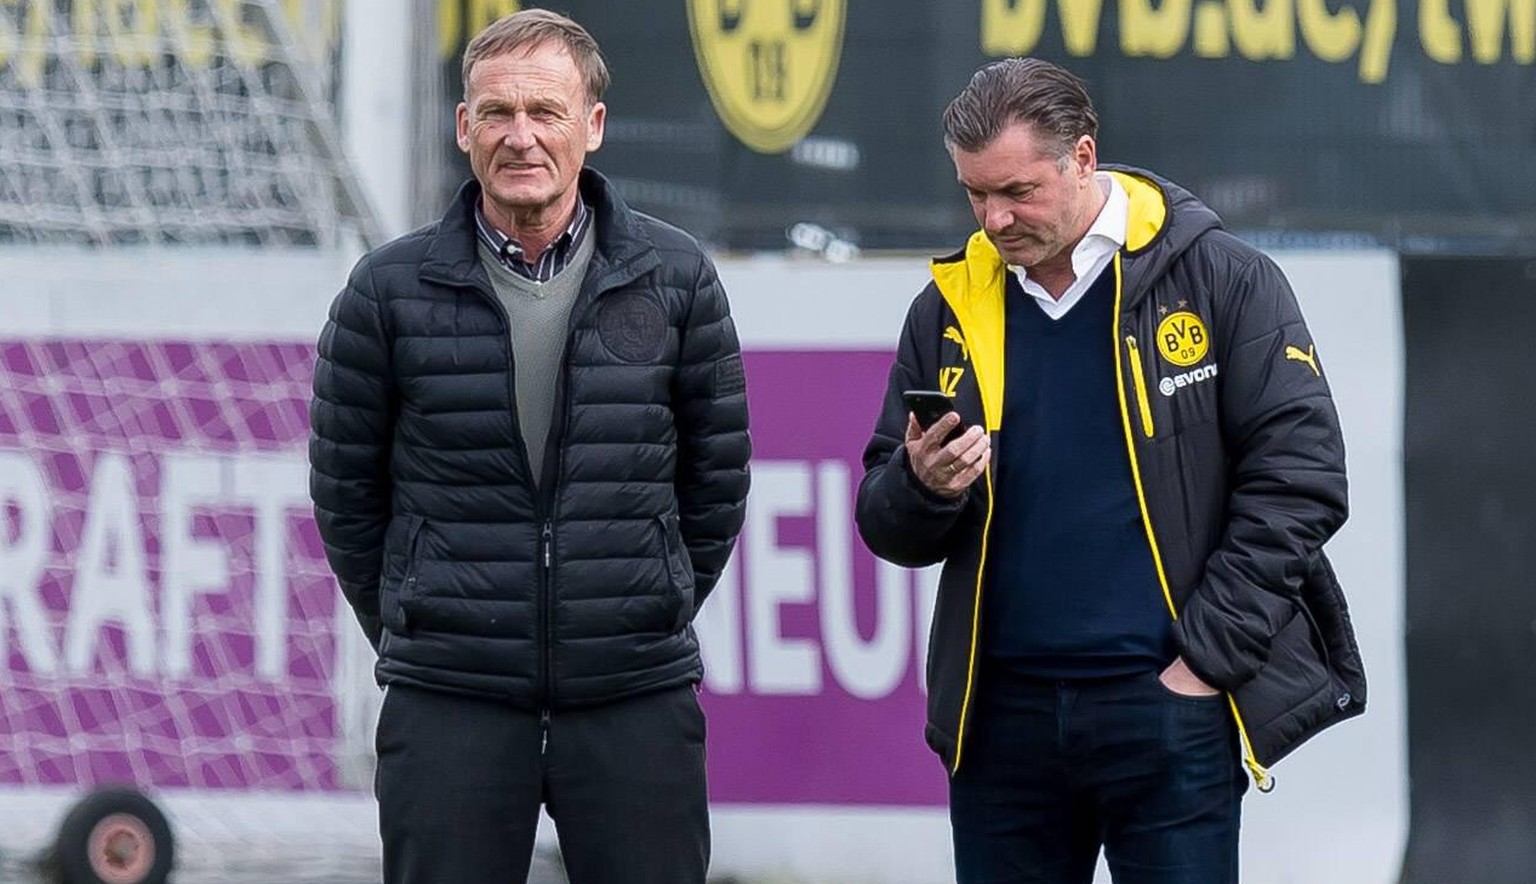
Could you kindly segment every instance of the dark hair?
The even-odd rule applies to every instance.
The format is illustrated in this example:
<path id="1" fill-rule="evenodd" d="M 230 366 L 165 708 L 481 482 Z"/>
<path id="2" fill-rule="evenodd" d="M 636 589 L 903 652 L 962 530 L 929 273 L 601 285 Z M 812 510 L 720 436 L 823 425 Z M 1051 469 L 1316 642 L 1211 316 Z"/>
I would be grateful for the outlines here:
<path id="1" fill-rule="evenodd" d="M 589 104 L 599 101 L 612 81 L 596 41 L 580 24 L 560 14 L 541 9 L 528 9 L 502 17 L 490 24 L 473 37 L 465 49 L 462 62 L 462 79 L 467 97 L 471 70 L 476 62 L 505 55 L 522 48 L 531 48 L 547 42 L 554 42 L 564 46 L 570 53 L 585 81 Z"/>
<path id="2" fill-rule="evenodd" d="M 991 143 L 1009 124 L 1026 123 L 1053 142 L 1055 156 L 1065 156 L 1083 135 L 1097 137 L 1098 119 L 1084 83 L 1072 73 L 1050 62 L 1035 58 L 1008 58 L 988 64 L 977 70 L 964 90 L 950 102 L 943 114 L 943 131 L 946 148 L 974 152 Z"/>

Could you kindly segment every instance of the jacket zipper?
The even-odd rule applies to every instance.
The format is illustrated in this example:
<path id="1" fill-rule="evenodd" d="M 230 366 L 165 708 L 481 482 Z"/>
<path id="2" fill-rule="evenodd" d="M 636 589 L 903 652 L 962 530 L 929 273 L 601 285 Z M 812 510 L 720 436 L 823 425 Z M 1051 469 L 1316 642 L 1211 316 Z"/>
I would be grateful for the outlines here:
<path id="1" fill-rule="evenodd" d="M 542 524 L 540 546 L 539 588 L 540 596 L 538 608 L 540 624 L 541 668 L 543 672 L 544 706 L 541 712 L 541 756 L 547 748 L 550 716 L 550 708 L 553 704 L 552 647 L 552 594 L 550 586 L 552 579 L 553 521 L 546 518 Z"/>
<path id="2" fill-rule="evenodd" d="M 554 509 L 555 490 L 563 470 L 565 443 L 570 411 L 570 355 L 575 329 L 596 297 L 596 292 L 585 298 L 586 290 L 583 285 L 568 319 L 565 345 L 562 353 L 556 400 L 559 407 L 552 423 L 553 432 L 546 439 L 544 462 L 539 465 L 540 477 L 536 490 L 536 506 L 542 525 L 539 611 L 541 620 L 542 673 L 541 686 L 544 698 L 543 739 L 547 746 L 549 715 L 555 704 L 555 686 L 553 672 L 554 617 L 553 610 L 553 583 Z M 529 463 L 530 476 L 534 466 Z M 553 457 L 553 469 L 547 469 L 551 463 Z"/>
<path id="3" fill-rule="evenodd" d="M 1147 438 L 1152 438 L 1154 434 L 1153 418 L 1144 373 L 1144 367 L 1140 354 L 1136 337 L 1132 335 L 1126 335 L 1125 342 L 1128 353 L 1128 361 L 1131 367 L 1134 385 L 1143 432 Z"/>
<path id="4" fill-rule="evenodd" d="M 994 509 L 994 497 L 992 465 L 988 464 L 983 477 L 987 494 L 987 506 L 983 529 L 980 556 L 977 568 L 970 643 L 967 668 L 967 681 L 956 731 L 956 744 L 954 758 L 950 772 L 953 776 L 959 769 L 963 752 L 966 727 L 975 682 L 976 660 L 979 643 L 979 627 L 985 569 L 989 545 L 990 531 Z"/>
<path id="5" fill-rule="evenodd" d="M 1229 705 L 1237 727 L 1242 745 L 1245 764 L 1248 768 L 1257 790 L 1262 793 L 1272 792 L 1275 787 L 1275 778 L 1268 768 L 1259 763 L 1255 755 L 1240 711 L 1233 696 L 1228 692 Z"/>
<path id="6" fill-rule="evenodd" d="M 1176 623 L 1178 613 L 1172 597 L 1151 517 L 1141 476 L 1126 393 L 1120 347 L 1116 346 L 1117 392 L 1133 483 L 1156 573 L 1171 617 Z M 1241 714 L 1234 698 L 1229 691 L 1227 696 L 1242 746 L 1244 760 L 1259 792 L 1273 791 L 1275 781 L 1268 769 L 1257 760 Z M 1142 365 L 1134 335 L 1127 334 L 1125 340 L 1145 435 L 1149 438 L 1154 434 Z M 1115 301 L 1114 312 L 1117 335 L 1123 293 L 1121 256 L 1117 253 L 1114 260 L 1115 278 Z"/>
<path id="7" fill-rule="evenodd" d="M 541 540 L 538 597 L 541 655 L 540 692 L 543 698 L 541 706 L 542 745 L 547 746 L 550 711 L 554 704 L 554 687 L 552 671 L 553 619 L 551 593 L 553 533 L 553 492 L 551 486 L 556 483 L 563 466 L 565 428 L 569 418 L 569 370 L 570 348 L 573 333 L 581 318 L 576 311 L 589 309 L 603 289 L 588 293 L 585 280 L 567 324 L 565 349 L 562 357 L 557 419 L 559 430 L 552 440 L 555 445 L 546 447 L 545 463 L 539 465 L 541 479 L 535 489 L 535 518 L 541 525 Z M 510 342 L 510 316 L 494 292 L 476 283 L 450 279 L 435 279 L 442 284 L 474 290 L 490 303 L 501 319 L 508 357 L 506 379 L 514 446 L 519 451 L 531 477 L 535 472 L 516 417 L 515 358 Z M 552 447 L 555 460 L 553 476 L 544 468 L 549 462 Z"/>
<path id="8" fill-rule="evenodd" d="M 540 562 L 537 599 L 541 674 L 539 680 L 543 701 L 541 705 L 541 753 L 547 743 L 549 710 L 553 705 L 552 648 L 552 617 L 549 585 L 552 555 L 552 520 L 549 514 L 547 481 L 534 482 L 535 518 L 542 526 L 539 552 Z M 502 337 L 507 349 L 508 363 L 506 378 L 513 446 L 520 454 L 532 482 L 535 470 L 517 416 L 517 400 L 515 382 L 516 363 L 510 336 L 510 315 L 493 291 L 472 284 L 469 286 L 490 303 L 502 321 Z M 566 353 L 562 360 L 562 372 L 567 374 L 570 331 L 568 323 Z M 561 421 L 566 420 L 568 405 L 559 416 Z M 563 445 L 563 429 L 559 439 Z M 539 467 L 542 476 L 543 463 Z"/>
<path id="9" fill-rule="evenodd" d="M 541 537 L 539 595 L 541 666 L 542 672 L 541 685 L 545 705 L 541 712 L 541 756 L 547 752 L 552 711 L 555 701 L 553 666 L 554 620 L 553 606 L 554 488 L 563 469 L 564 443 L 569 415 L 569 361 L 574 327 L 577 320 L 574 306 L 568 323 L 565 346 L 561 357 L 560 380 L 557 388 L 560 411 L 556 416 L 558 431 L 546 440 L 544 463 L 538 465 L 540 479 L 535 490 L 539 516 L 542 520 Z M 552 455 L 555 461 L 553 471 L 546 469 Z M 529 468 L 532 477 L 534 466 L 530 461 Z"/>
<path id="10" fill-rule="evenodd" d="M 547 747 L 551 711 L 555 704 L 555 686 L 553 672 L 554 617 L 553 612 L 553 565 L 555 488 L 563 471 L 565 441 L 570 415 L 570 356 L 575 330 L 602 290 L 594 289 L 589 293 L 584 279 L 567 321 L 565 345 L 562 352 L 556 399 L 559 408 L 552 423 L 553 432 L 546 439 L 544 462 L 539 467 L 541 477 L 536 489 L 536 507 L 542 523 L 542 541 L 539 608 L 541 621 L 542 673 L 541 685 L 544 703 L 541 719 L 541 752 Z M 529 462 L 530 477 L 535 467 Z M 552 456 L 554 469 L 548 469 Z"/>

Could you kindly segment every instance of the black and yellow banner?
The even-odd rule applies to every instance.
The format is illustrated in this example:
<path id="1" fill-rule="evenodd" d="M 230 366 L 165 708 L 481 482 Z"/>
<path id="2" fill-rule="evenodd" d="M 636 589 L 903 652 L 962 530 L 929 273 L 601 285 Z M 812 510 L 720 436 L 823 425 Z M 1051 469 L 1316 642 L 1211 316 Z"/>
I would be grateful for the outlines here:
<path id="1" fill-rule="evenodd" d="M 1536 236 L 1536 56 L 1536 0 L 662 0 L 645 4 L 606 0 L 520 3 L 515 0 L 439 0 L 439 57 L 451 100 L 459 97 L 458 58 L 468 34 L 501 13 L 532 4 L 560 9 L 585 24 L 602 44 L 613 71 L 608 142 L 593 163 L 618 179 L 633 202 L 726 247 L 778 249 L 795 223 L 811 222 L 865 248 L 944 249 L 958 245 L 973 224 L 939 140 L 939 112 L 977 67 L 992 58 L 1018 54 L 1045 56 L 1086 78 L 1102 114 L 1100 158 L 1150 167 L 1192 188 L 1239 230 L 1329 244 L 1385 243 L 1413 250 L 1511 250 Z M 444 192 L 468 169 L 460 164 L 444 175 Z"/>

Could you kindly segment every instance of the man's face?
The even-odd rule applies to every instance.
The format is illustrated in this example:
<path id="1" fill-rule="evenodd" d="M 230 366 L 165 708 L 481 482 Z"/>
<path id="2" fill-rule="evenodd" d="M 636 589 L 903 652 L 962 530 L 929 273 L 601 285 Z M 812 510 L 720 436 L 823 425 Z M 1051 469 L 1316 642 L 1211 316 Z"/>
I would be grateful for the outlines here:
<path id="1" fill-rule="evenodd" d="M 1092 193 L 1096 160 L 1093 138 L 1082 136 L 1063 160 L 1057 154 L 1052 141 L 1039 137 L 1032 125 L 1016 122 L 1004 128 L 994 140 L 974 153 L 955 147 L 951 152 L 960 184 L 965 188 L 977 222 L 1009 264 L 1029 268 L 1045 262 L 1073 246 L 1091 222 L 1089 215 L 1096 203 Z"/>
<path id="2" fill-rule="evenodd" d="M 508 215 L 535 212 L 557 204 L 575 185 L 586 155 L 601 146 L 606 108 L 600 101 L 588 106 L 584 81 L 569 51 L 557 42 L 546 42 L 474 63 L 466 87 L 466 99 L 456 110 L 458 147 L 468 154 L 473 174 L 482 186 L 485 197 Z"/>

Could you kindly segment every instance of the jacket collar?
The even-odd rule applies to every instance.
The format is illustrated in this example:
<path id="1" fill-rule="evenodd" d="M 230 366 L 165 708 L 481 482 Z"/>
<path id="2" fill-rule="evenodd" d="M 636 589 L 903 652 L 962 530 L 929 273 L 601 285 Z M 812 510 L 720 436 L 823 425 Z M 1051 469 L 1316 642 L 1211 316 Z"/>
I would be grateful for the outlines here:
<path id="1" fill-rule="evenodd" d="M 607 179 L 589 166 L 581 171 L 578 183 L 582 196 L 594 212 L 589 234 L 594 235 L 594 253 L 583 288 L 599 292 L 631 281 L 661 264 L 654 245 L 644 227 L 640 216 L 630 209 Z M 444 284 L 491 291 L 491 283 L 479 259 L 475 213 L 482 186 L 471 178 L 461 186 L 432 235 L 420 268 L 420 278 Z"/>
<path id="2" fill-rule="evenodd" d="M 1123 307 L 1133 308 L 1170 265 L 1203 234 L 1222 225 L 1217 215 L 1186 190 L 1147 171 L 1129 166 L 1102 164 L 1099 169 L 1113 175 L 1128 195 L 1128 217 L 1123 252 L 1125 274 Z M 950 302 L 970 302 L 972 313 L 986 312 L 989 321 L 999 314 L 1005 262 L 982 231 L 975 232 L 962 251 L 931 262 L 935 280 Z M 997 306 L 976 302 L 997 299 Z"/>
<path id="3" fill-rule="evenodd" d="M 1127 310 L 1136 307 L 1181 256 L 1208 232 L 1221 228 L 1221 220 L 1216 213 L 1183 187 L 1146 170 L 1128 166 L 1100 166 L 1115 175 L 1127 189 L 1131 206 L 1127 244 L 1125 252 L 1123 288 L 1125 293 L 1123 304 Z"/>
<path id="4" fill-rule="evenodd" d="M 1003 406 L 1004 286 L 1009 267 L 983 231 L 972 234 L 963 250 L 930 263 L 935 284 L 959 322 L 969 350 L 981 396 L 985 423 L 989 430 L 1001 429 Z M 1127 217 L 1121 253 L 1125 267 L 1142 270 L 1125 289 L 1124 309 L 1128 309 L 1146 293 L 1141 280 L 1149 278 L 1145 269 L 1154 265 L 1159 274 L 1171 259 L 1167 246 L 1174 219 L 1169 196 L 1171 185 L 1135 168 L 1118 166 L 1103 167 L 1127 193 Z M 1189 228 L 1209 222 L 1201 217 Z M 1204 209 L 1213 223 L 1215 215 Z"/>

